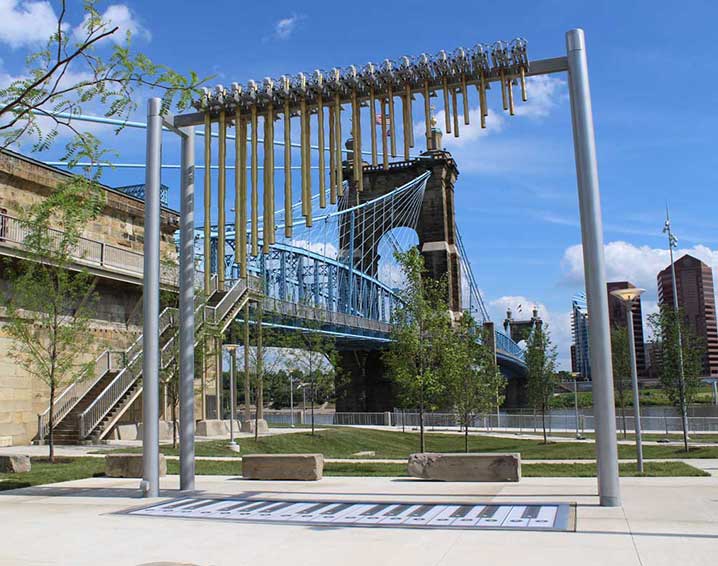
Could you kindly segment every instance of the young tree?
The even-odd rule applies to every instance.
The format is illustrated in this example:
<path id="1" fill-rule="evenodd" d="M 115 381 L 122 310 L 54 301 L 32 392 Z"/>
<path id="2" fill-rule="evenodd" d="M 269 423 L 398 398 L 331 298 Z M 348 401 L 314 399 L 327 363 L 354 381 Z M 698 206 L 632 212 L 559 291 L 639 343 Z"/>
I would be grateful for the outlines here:
<path id="1" fill-rule="evenodd" d="M 142 89 L 162 92 L 164 109 L 175 105 L 179 109 L 187 108 L 194 94 L 204 82 L 193 71 L 186 77 L 165 66 L 153 63 L 144 53 L 134 52 L 129 31 L 121 38 L 121 29 L 109 20 L 96 0 L 83 0 L 77 14 L 71 13 L 80 3 L 68 7 L 65 0 L 53 2 L 59 10 L 55 30 L 43 48 L 26 56 L 27 67 L 19 78 L 0 90 L 0 137 L 5 148 L 27 137 L 34 139 L 33 150 L 38 151 L 49 148 L 62 130 L 68 130 L 73 137 L 67 148 L 66 159 L 72 160 L 79 149 L 91 155 L 92 163 L 98 163 L 102 153 L 100 146 L 91 134 L 78 130 L 70 119 L 57 117 L 57 113 L 80 114 L 87 105 L 101 105 L 105 116 L 126 121 L 138 105 L 137 90 Z M 73 27 L 68 20 L 72 18 L 81 23 Z"/>
<path id="2" fill-rule="evenodd" d="M 426 410 L 437 407 L 445 391 L 446 355 L 451 336 L 451 321 L 449 313 L 445 280 L 437 281 L 426 276 L 423 257 L 417 248 L 413 248 L 406 252 L 397 252 L 395 256 L 403 269 L 405 285 L 399 292 L 401 301 L 392 314 L 392 341 L 384 356 L 384 361 L 404 400 L 418 407 L 420 431 L 420 451 L 425 452 L 424 415 Z"/>
<path id="3" fill-rule="evenodd" d="M 94 278 L 84 270 L 78 272 L 73 263 L 80 235 L 87 221 L 96 215 L 102 204 L 102 198 L 92 188 L 92 181 L 80 178 L 76 178 L 60 186 L 44 200 L 32 206 L 22 214 L 21 225 L 26 232 L 23 248 L 25 259 L 6 264 L 10 291 L 6 304 L 8 321 L 6 331 L 13 340 L 11 355 L 29 374 L 45 383 L 49 388 L 50 403 L 49 418 L 49 459 L 54 463 L 54 402 L 58 389 L 85 375 L 91 375 L 92 364 L 78 363 L 92 342 L 90 322 L 94 304 Z M 49 227 L 52 222 L 60 230 L 54 230 Z"/>
<path id="4" fill-rule="evenodd" d="M 700 386 L 700 379 L 703 369 L 703 360 L 705 356 L 705 346 L 688 325 L 681 309 L 676 313 L 672 307 L 663 304 L 659 312 L 649 315 L 648 322 L 653 335 L 652 342 L 660 382 L 670 401 L 684 415 L 688 404 L 692 402 Z M 682 418 L 682 423 L 685 452 L 689 451 L 688 438 L 688 431 Z M 683 380 L 681 380 L 680 363 L 682 353 Z"/>
<path id="5" fill-rule="evenodd" d="M 548 443 L 546 423 L 546 413 L 549 411 L 556 383 L 556 365 L 557 351 L 551 340 L 548 326 L 544 324 L 535 326 L 530 334 L 527 342 L 526 359 L 528 370 L 528 394 L 529 402 L 535 410 L 540 412 L 542 419 L 542 423 L 544 443 Z"/>
<path id="6" fill-rule="evenodd" d="M 452 339 L 447 346 L 446 356 L 447 392 L 451 403 L 456 413 L 460 426 L 464 429 L 465 453 L 469 451 L 468 443 L 469 429 L 476 415 L 484 412 L 488 412 L 498 408 L 503 401 L 506 381 L 498 369 L 491 346 L 493 339 L 486 330 L 479 327 L 469 312 L 465 312 L 459 322 L 452 330 Z"/>
<path id="7" fill-rule="evenodd" d="M 291 371 L 298 371 L 302 376 L 303 382 L 309 386 L 311 425 L 311 435 L 315 435 L 315 403 L 319 392 L 325 400 L 333 396 L 335 376 L 339 363 L 339 358 L 336 351 L 334 338 L 321 332 L 320 324 L 307 322 L 308 329 L 288 336 L 283 345 L 287 348 L 285 362 Z"/>
<path id="8" fill-rule="evenodd" d="M 612 362 L 616 401 L 618 402 L 621 413 L 623 434 L 624 440 L 627 436 L 626 413 L 626 406 L 630 390 L 630 379 L 631 374 L 629 345 L 628 338 L 628 328 L 617 326 L 611 329 Z"/>

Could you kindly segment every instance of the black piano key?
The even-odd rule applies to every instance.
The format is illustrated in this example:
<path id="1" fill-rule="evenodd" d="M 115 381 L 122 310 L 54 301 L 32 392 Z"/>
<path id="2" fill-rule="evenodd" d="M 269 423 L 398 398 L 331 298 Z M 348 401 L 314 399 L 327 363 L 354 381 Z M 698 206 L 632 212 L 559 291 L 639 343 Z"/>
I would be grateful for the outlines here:
<path id="1" fill-rule="evenodd" d="M 462 505 L 451 514 L 452 519 L 453 518 L 462 518 L 466 516 L 475 506 L 471 505 Z"/>
<path id="2" fill-rule="evenodd" d="M 537 518 L 541 508 L 542 507 L 534 505 L 532 506 L 527 506 L 524 511 L 522 515 L 522 519 L 533 519 Z"/>
<path id="3" fill-rule="evenodd" d="M 422 516 L 432 509 L 433 509 L 434 505 L 423 505 L 418 508 L 409 514 L 410 517 L 420 517 Z"/>
<path id="4" fill-rule="evenodd" d="M 500 507 L 496 505 L 488 505 L 479 513 L 478 517 L 482 519 L 486 519 L 491 518 L 496 514 Z"/>
<path id="5" fill-rule="evenodd" d="M 360 515 L 363 516 L 369 516 L 374 515 L 378 513 L 382 510 L 389 506 L 385 504 L 378 504 L 361 513 Z"/>

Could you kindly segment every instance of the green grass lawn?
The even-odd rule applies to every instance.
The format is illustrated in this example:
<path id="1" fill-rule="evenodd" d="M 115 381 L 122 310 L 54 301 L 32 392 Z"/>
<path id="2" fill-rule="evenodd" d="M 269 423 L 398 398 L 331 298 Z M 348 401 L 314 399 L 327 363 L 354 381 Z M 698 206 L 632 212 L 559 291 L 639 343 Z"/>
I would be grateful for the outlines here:
<path id="1" fill-rule="evenodd" d="M 31 471 L 27 473 L 6 474 L 0 474 L 0 491 L 74 480 L 104 475 L 105 464 L 104 459 L 94 458 L 56 458 L 56 464 L 50 464 L 46 458 L 39 459 L 33 458 L 31 462 Z"/>
<path id="2" fill-rule="evenodd" d="M 358 476 L 369 477 L 373 476 L 404 477 L 408 476 L 406 465 L 402 464 L 370 463 L 349 463 L 325 463 L 324 470 L 324 476 Z M 596 477 L 596 465 L 587 463 L 547 464 L 522 464 L 522 477 Z M 682 462 L 647 462 L 644 466 L 643 477 L 692 477 L 709 476 L 708 473 Z M 213 461 L 196 461 L 196 474 L 201 475 L 241 475 L 241 462 Z M 635 464 L 620 464 L 620 475 L 624 477 L 632 477 L 639 476 Z M 168 474 L 179 474 L 179 461 L 168 461 Z"/>
<path id="3" fill-rule="evenodd" d="M 227 446 L 227 440 L 197 442 L 196 447 L 196 456 L 221 456 L 236 457 L 242 454 L 267 453 L 321 453 L 328 458 L 351 458 L 354 453 L 362 451 L 374 451 L 377 458 L 407 458 L 412 452 L 418 452 L 418 433 L 343 427 L 333 427 L 317 431 L 313 437 L 308 431 L 263 437 L 257 441 L 247 438 L 240 438 L 241 454 L 233 453 Z M 593 443 L 569 442 L 552 443 L 545 445 L 539 440 L 495 437 L 486 435 L 472 435 L 469 439 L 469 449 L 473 452 L 519 452 L 524 460 L 539 459 L 595 459 L 595 448 Z M 664 446 L 644 446 L 644 458 L 718 458 L 718 447 L 697 447 L 692 449 L 688 455 L 677 445 Z M 428 452 L 464 452 L 464 437 L 459 434 L 430 434 L 426 436 Z M 634 446 L 619 445 L 619 458 L 633 458 L 635 454 Z M 180 451 L 169 446 L 161 446 L 162 452 L 169 455 L 178 455 Z"/>
<path id="4" fill-rule="evenodd" d="M 32 472 L 16 474 L 0 474 L 0 491 L 100 476 L 104 475 L 104 460 L 99 458 L 86 458 L 59 458 L 57 464 L 50 464 L 44 459 L 32 459 Z M 407 477 L 406 465 L 380 463 L 325 463 L 324 472 L 326 476 L 364 476 Z M 595 465 L 588 463 L 546 464 L 528 464 L 522 466 L 523 477 L 592 477 L 596 475 Z M 668 477 L 706 476 L 710 474 L 682 462 L 648 462 L 645 466 L 644 476 Z M 196 474 L 201 475 L 220 475 L 237 476 L 241 475 L 241 462 L 213 461 L 200 461 L 196 461 Z M 634 464 L 620 464 L 620 472 L 622 476 L 637 476 Z M 168 474 L 179 474 L 179 462 L 171 459 L 168 463 Z"/>
<path id="5" fill-rule="evenodd" d="M 681 433 L 669 433 L 668 435 L 659 433 L 644 433 L 642 437 L 644 441 L 656 441 L 668 439 L 673 442 L 683 442 L 683 437 Z M 689 444 L 693 442 L 709 444 L 715 443 L 718 444 L 718 435 L 710 433 L 694 433 L 689 435 Z M 574 438 L 576 433 L 562 432 L 554 432 L 551 436 L 570 438 Z M 635 440 L 635 435 L 627 432 L 626 439 L 620 431 L 617 435 L 618 440 Z M 582 435 L 591 439 L 595 438 L 595 434 L 586 432 Z"/>

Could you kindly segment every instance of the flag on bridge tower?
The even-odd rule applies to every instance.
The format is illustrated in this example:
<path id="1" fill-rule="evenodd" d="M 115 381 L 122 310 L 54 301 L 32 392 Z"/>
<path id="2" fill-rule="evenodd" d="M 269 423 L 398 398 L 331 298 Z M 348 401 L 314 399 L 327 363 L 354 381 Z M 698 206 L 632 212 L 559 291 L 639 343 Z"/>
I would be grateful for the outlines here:
<path id="1" fill-rule="evenodd" d="M 381 126 L 385 126 L 387 129 L 387 133 L 386 135 L 390 137 L 391 136 L 390 125 L 390 119 L 389 115 L 384 115 L 378 114 L 376 117 L 376 124 Z"/>

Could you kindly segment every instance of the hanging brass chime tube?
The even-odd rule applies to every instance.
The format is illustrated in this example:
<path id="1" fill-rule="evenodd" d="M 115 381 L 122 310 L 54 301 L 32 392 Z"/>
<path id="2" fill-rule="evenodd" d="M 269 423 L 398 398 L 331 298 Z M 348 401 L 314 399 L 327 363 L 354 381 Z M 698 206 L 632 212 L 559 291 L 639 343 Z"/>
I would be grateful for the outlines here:
<path id="1" fill-rule="evenodd" d="M 218 181 L 218 242 L 217 249 L 218 281 L 218 290 L 224 291 L 225 273 L 224 263 L 225 255 L 225 239 L 226 235 L 225 231 L 226 221 L 225 215 L 226 193 L 226 115 L 224 109 L 219 112 L 219 122 L 218 126 L 219 130 Z"/>
<path id="2" fill-rule="evenodd" d="M 376 122 L 375 91 L 373 86 L 371 86 L 369 99 L 370 109 L 371 137 L 371 146 L 372 166 L 376 166 L 378 161 L 377 150 Z"/>
<path id="3" fill-rule="evenodd" d="M 485 82 L 483 72 L 480 76 L 479 83 L 477 84 L 477 88 L 479 92 L 480 118 L 481 128 L 484 129 L 486 128 L 486 119 L 488 112 L 486 106 L 486 101 Z"/>
<path id="4" fill-rule="evenodd" d="M 311 139 L 310 130 L 310 111 L 307 105 L 305 107 L 306 111 L 305 122 L 305 127 L 304 140 L 303 144 L 305 157 L 305 167 L 306 187 L 305 191 L 307 204 L 307 212 L 305 220 L 305 227 L 312 227 L 312 209 L 311 174 L 311 148 L 310 143 Z"/>
<path id="5" fill-rule="evenodd" d="M 276 244 L 276 239 L 275 196 L 275 156 L 274 152 L 275 146 L 274 142 L 275 138 L 274 128 L 275 116 L 273 105 L 270 110 L 271 112 L 271 119 L 269 123 L 270 129 L 270 157 L 269 161 L 270 167 L 269 177 L 270 185 L 270 197 L 269 201 L 270 209 L 270 229 L 269 233 L 270 237 L 270 244 Z"/>
<path id="6" fill-rule="evenodd" d="M 324 124 L 324 107 L 321 93 L 319 93 L 317 98 L 318 146 L 318 150 L 319 154 L 318 158 L 319 176 L 319 204 L 322 209 L 326 208 L 327 204 L 326 198 L 325 157 Z"/>
<path id="7" fill-rule="evenodd" d="M 412 148 L 415 146 L 413 122 L 412 94 L 411 89 L 411 85 L 407 82 L 405 86 L 405 95 L 407 107 L 407 123 L 409 143 L 409 147 Z"/>
<path id="8" fill-rule="evenodd" d="M 390 140 L 391 154 L 392 158 L 395 158 L 397 153 L 396 146 L 395 112 L 394 101 L 393 86 L 389 83 L 388 90 L 388 98 L 389 120 L 389 134 Z"/>
<path id="9" fill-rule="evenodd" d="M 284 193 L 285 238 L 292 238 L 292 190 L 291 157 L 291 116 L 289 106 L 289 101 L 287 98 L 284 103 L 284 172 L 285 178 Z"/>
<path id="10" fill-rule="evenodd" d="M 428 81 L 425 81 L 423 91 L 424 103 L 425 123 L 426 133 L 425 131 L 426 139 L 426 146 L 427 150 L 431 149 L 431 141 L 432 137 L 431 130 L 431 118 L 430 97 L 429 86 Z"/>
<path id="11" fill-rule="evenodd" d="M 251 110 L 251 171 L 250 175 L 251 181 L 251 256 L 256 257 L 259 251 L 258 244 L 259 235 L 258 226 L 259 217 L 258 210 L 258 137 L 257 110 L 255 105 L 252 105 Z"/>
<path id="12" fill-rule="evenodd" d="M 385 98 L 382 97 L 380 111 L 381 109 L 381 128 L 382 148 L 383 168 L 387 171 L 389 162 L 388 157 L 388 133 L 386 121 L 387 103 Z"/>
<path id="13" fill-rule="evenodd" d="M 522 101 L 525 102 L 527 101 L 527 92 L 526 83 L 525 70 L 523 66 L 520 69 L 520 78 L 522 98 Z"/>
<path id="14" fill-rule="evenodd" d="M 337 200 L 336 171 L 336 156 L 335 113 L 334 106 L 330 104 L 328 107 L 329 139 L 329 150 L 330 162 L 329 167 L 330 189 L 330 204 L 336 204 Z"/>
<path id="15" fill-rule="evenodd" d="M 356 90 L 353 90 L 351 96 L 352 120 L 352 134 L 353 152 L 352 156 L 353 178 L 358 191 L 359 179 L 359 161 L 360 157 L 358 154 L 358 135 L 359 137 L 358 128 L 358 104 Z"/>
<path id="16" fill-rule="evenodd" d="M 454 129 L 454 137 L 459 137 L 459 123 L 457 101 L 457 95 L 456 88 L 452 86 L 451 90 L 452 106 L 452 110 Z"/>
<path id="17" fill-rule="evenodd" d="M 409 124 L 410 119 L 409 116 L 409 104 L 408 99 L 405 93 L 402 97 L 402 117 L 403 125 L 402 123 L 403 136 L 404 160 L 407 161 L 409 160 L 410 149 Z"/>
<path id="18" fill-rule="evenodd" d="M 240 268 L 240 273 L 241 277 L 247 277 L 247 123 L 246 118 L 237 112 L 237 117 L 236 124 L 238 124 L 236 142 L 239 149 L 239 157 L 236 170 L 236 176 L 239 182 L 238 194 L 239 202 L 236 208 L 238 212 L 239 223 L 236 226 L 235 240 L 239 248 Z"/>
<path id="19" fill-rule="evenodd" d="M 301 193 L 302 213 L 306 218 L 308 209 L 307 200 L 307 171 L 306 136 L 306 117 L 307 109 L 306 100 L 303 96 L 300 101 L 300 146 L 301 168 Z"/>
<path id="20" fill-rule="evenodd" d="M 465 74 L 461 74 L 461 86 L 463 103 L 464 125 L 470 125 L 470 111 L 469 104 L 467 86 Z"/>
<path id="21" fill-rule="evenodd" d="M 514 103 L 513 90 L 512 79 L 509 77 L 506 82 L 507 82 L 508 99 L 510 115 L 513 116 L 515 113 Z"/>
<path id="22" fill-rule="evenodd" d="M 357 136 L 355 142 L 355 160 L 357 164 L 358 176 L 358 185 L 357 187 L 359 192 L 363 191 L 363 169 L 362 146 L 361 117 L 361 107 L 360 103 L 357 103 L 357 123 L 356 130 Z"/>
<path id="23" fill-rule="evenodd" d="M 337 193 L 338 197 L 342 197 L 344 193 L 343 178 L 342 138 L 341 115 L 342 108 L 339 94 L 335 94 L 335 108 L 334 112 L 336 125 L 335 130 L 336 152 L 335 160 L 336 162 L 336 173 Z"/>
<path id="24" fill-rule="evenodd" d="M 448 134 L 452 132 L 451 123 L 451 114 L 449 98 L 449 91 L 446 77 L 444 77 L 442 83 L 444 102 L 445 124 L 446 133 Z"/>
<path id="25" fill-rule="evenodd" d="M 204 257 L 204 274 L 205 294 L 208 296 L 211 292 L 211 119 L 210 112 L 206 111 L 204 119 L 204 163 L 205 167 L 204 174 Z"/>
<path id="26" fill-rule="evenodd" d="M 271 158 L 273 151 L 271 136 L 271 126 L 273 122 L 273 110 L 271 102 L 267 109 L 264 119 L 263 156 L 263 228 L 262 232 L 263 252 L 268 253 L 271 242 L 272 220 L 272 209 L 271 205 L 272 193 L 272 183 Z"/>
<path id="27" fill-rule="evenodd" d="M 506 87 L 506 83 L 505 76 L 503 70 L 500 73 L 500 78 L 502 97 L 502 103 L 504 111 L 508 110 L 508 101 Z"/>

